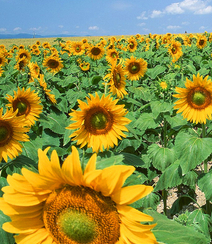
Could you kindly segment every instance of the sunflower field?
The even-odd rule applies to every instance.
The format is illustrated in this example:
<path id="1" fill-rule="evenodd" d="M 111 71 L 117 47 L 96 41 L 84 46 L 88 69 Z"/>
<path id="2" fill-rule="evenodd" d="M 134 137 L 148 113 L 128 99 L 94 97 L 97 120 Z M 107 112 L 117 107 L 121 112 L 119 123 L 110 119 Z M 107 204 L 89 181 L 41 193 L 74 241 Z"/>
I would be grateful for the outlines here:
<path id="1" fill-rule="evenodd" d="M 193 34 L 139 35 L 118 38 L 112 37 L 88 41 L 85 37 L 78 41 L 64 40 L 60 38 L 55 39 L 53 44 L 37 41 L 33 45 L 27 46 L 13 44 L 10 48 L 0 45 L 0 217 L 0 244 L 58 244 L 62 243 L 73 244 L 151 244 L 155 243 L 168 244 L 210 244 L 212 239 L 212 131 L 212 33 L 205 32 L 201 34 Z"/>

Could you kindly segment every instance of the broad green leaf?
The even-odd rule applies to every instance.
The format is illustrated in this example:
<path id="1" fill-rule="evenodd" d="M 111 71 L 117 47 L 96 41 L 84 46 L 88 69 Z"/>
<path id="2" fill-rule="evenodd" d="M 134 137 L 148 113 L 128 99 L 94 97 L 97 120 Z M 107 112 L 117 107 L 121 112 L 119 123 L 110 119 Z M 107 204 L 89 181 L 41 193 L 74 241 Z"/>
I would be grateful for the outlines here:
<path id="1" fill-rule="evenodd" d="M 153 113 L 142 113 L 138 119 L 136 119 L 134 123 L 132 121 L 132 123 L 133 128 L 137 128 L 144 133 L 146 129 L 153 128 L 153 129 L 157 127 L 157 125 L 152 114 Z"/>
<path id="2" fill-rule="evenodd" d="M 187 120 L 185 118 L 184 120 L 181 114 L 178 114 L 176 115 L 172 117 L 171 117 L 168 115 L 164 115 L 164 116 L 169 124 L 170 124 L 172 129 L 177 131 L 181 129 L 179 128 L 183 128 L 181 127 L 187 124 Z"/>
<path id="3" fill-rule="evenodd" d="M 181 184 L 182 180 L 182 170 L 179 164 L 179 161 L 177 160 L 167 168 L 165 170 L 160 177 L 154 190 L 155 191 L 171 188 L 176 186 L 180 184 Z"/>
<path id="4" fill-rule="evenodd" d="M 190 171 L 186 173 L 183 177 L 183 182 L 182 182 L 183 184 L 188 186 L 193 189 L 195 189 L 197 181 L 198 174 L 194 171 Z"/>
<path id="5" fill-rule="evenodd" d="M 173 103 L 163 102 L 165 101 L 160 101 L 154 100 L 156 101 L 152 101 L 150 102 L 152 111 L 153 113 L 154 118 L 156 119 L 159 114 L 162 113 L 169 112 L 170 114 L 173 108 Z"/>
<path id="6" fill-rule="evenodd" d="M 158 242 L 160 242 L 164 244 L 208 244 L 208 239 L 201 233 L 197 231 L 193 228 L 189 226 L 184 226 L 180 224 L 173 220 L 168 219 L 167 217 L 155 211 L 149 210 L 145 210 L 144 212 L 154 218 L 154 222 L 158 224 L 152 229 L 152 230 Z"/>
<path id="7" fill-rule="evenodd" d="M 177 157 L 180 161 L 180 165 L 182 169 L 183 174 L 187 173 L 190 170 L 194 168 L 208 158 L 212 152 L 211 147 L 212 149 L 212 138 L 199 138 L 198 135 L 192 135 L 188 133 L 182 132 L 177 135 L 175 142 L 175 149 L 177 156 Z"/>
<path id="8" fill-rule="evenodd" d="M 122 152 L 122 153 L 120 154 L 124 156 L 123 163 L 128 164 L 126 165 L 131 165 L 136 167 L 140 167 L 144 166 L 144 163 L 142 159 L 135 155 L 134 154 Z"/>
<path id="9" fill-rule="evenodd" d="M 120 155 L 111 156 L 108 158 L 100 158 L 102 159 L 97 158 L 96 164 L 96 168 L 99 169 L 103 169 L 107 167 L 109 167 L 113 165 L 123 165 L 124 156 L 120 154 Z"/>
<path id="10" fill-rule="evenodd" d="M 8 185 L 7 179 L 3 177 L 0 177 L 0 197 L 2 197 L 3 193 L 1 190 L 2 188 L 3 187 Z"/>
<path id="11" fill-rule="evenodd" d="M 211 170 L 207 173 L 201 174 L 199 177 L 198 181 L 198 185 L 201 191 L 204 192 L 206 199 L 212 201 L 212 191 L 210 187 L 212 184 L 212 170 Z"/>
<path id="12" fill-rule="evenodd" d="M 175 153 L 173 149 L 172 149 L 161 147 L 160 146 L 156 144 L 151 144 L 153 145 L 149 146 L 148 152 L 150 157 L 152 158 L 152 163 L 155 168 L 163 172 L 166 168 L 174 162 L 175 158 Z"/>
<path id="13" fill-rule="evenodd" d="M 14 244 L 15 242 L 14 238 L 12 233 L 9 233 L 3 230 L 2 227 L 3 223 L 8 222 L 10 222 L 11 221 L 9 217 L 3 214 L 3 213 L 0 209 L 0 240 L 1 244 Z"/>
<path id="14" fill-rule="evenodd" d="M 159 74 L 163 73 L 166 69 L 166 67 L 164 66 L 158 65 L 153 68 L 149 68 L 146 73 L 151 79 L 155 79 Z"/>
<path id="15" fill-rule="evenodd" d="M 128 90 L 134 94 L 135 94 L 135 95 L 138 99 L 142 99 L 144 101 L 150 101 L 152 97 L 152 95 L 149 90 L 148 88 L 142 87 L 141 86 L 139 87 L 130 86 L 129 88 L 128 86 Z"/>
<path id="16" fill-rule="evenodd" d="M 154 192 L 151 192 L 151 193 L 137 201 L 131 204 L 131 206 L 138 209 L 142 208 L 146 209 L 147 208 L 151 208 L 155 210 L 156 210 L 158 205 L 160 201 L 160 196 Z"/>

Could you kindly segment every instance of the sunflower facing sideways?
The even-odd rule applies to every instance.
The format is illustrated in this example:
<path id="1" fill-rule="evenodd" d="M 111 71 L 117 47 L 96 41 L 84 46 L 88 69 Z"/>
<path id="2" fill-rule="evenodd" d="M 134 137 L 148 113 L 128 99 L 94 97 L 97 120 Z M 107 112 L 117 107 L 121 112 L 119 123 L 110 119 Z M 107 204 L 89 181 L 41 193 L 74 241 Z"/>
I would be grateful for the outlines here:
<path id="1" fill-rule="evenodd" d="M 6 97 L 9 102 L 9 104 L 7 104 L 7 106 L 13 108 L 14 111 L 18 110 L 17 116 L 21 116 L 24 115 L 26 122 L 26 124 L 30 127 L 35 124 L 35 121 L 38 120 L 39 116 L 42 111 L 42 105 L 40 105 L 41 102 L 39 97 L 35 91 L 31 91 L 29 87 L 26 91 L 25 88 L 20 89 L 18 86 L 18 92 L 14 91 L 14 97 L 10 95 L 7 94 L 7 97 Z"/>
<path id="2" fill-rule="evenodd" d="M 202 123 L 206 124 L 206 119 L 211 119 L 212 111 L 212 84 L 211 80 L 210 80 L 207 75 L 203 80 L 203 77 L 199 75 L 199 73 L 198 72 L 197 76 L 193 75 L 193 82 L 186 78 L 185 88 L 176 87 L 176 92 L 179 94 L 174 94 L 173 96 L 177 98 L 179 98 L 179 100 L 175 102 L 174 108 L 179 110 L 176 112 L 178 113 L 182 112 L 183 118 L 185 118 L 189 121 L 196 123 Z"/>
<path id="3" fill-rule="evenodd" d="M 0 111 L 0 162 L 2 161 L 2 157 L 7 163 L 8 159 L 8 156 L 11 160 L 12 159 L 19 155 L 18 154 L 22 152 L 22 147 L 20 143 L 19 142 L 29 141 L 29 138 L 27 134 L 24 134 L 30 130 L 30 129 L 24 126 L 26 125 L 24 116 L 16 117 L 18 111 L 13 112 L 13 110 L 11 109 L 6 111 L 6 112 L 3 116 L 3 108 L 1 108 Z"/>
<path id="4" fill-rule="evenodd" d="M 140 58 L 141 59 L 136 59 L 135 57 L 131 56 L 131 58 L 126 60 L 125 63 L 125 69 L 124 67 L 125 74 L 129 80 L 138 80 L 142 77 L 143 77 L 147 70 L 147 63 L 144 59 Z"/>
<path id="5" fill-rule="evenodd" d="M 150 186 L 140 185 L 123 186 L 124 182 L 135 170 L 134 166 L 116 165 L 100 170 L 96 170 L 96 153 L 91 156 L 83 172 L 78 152 L 76 148 L 72 146 L 72 152 L 64 161 L 61 166 L 59 158 L 55 149 L 51 154 L 51 160 L 47 156 L 48 148 L 43 151 L 39 148 L 38 153 L 38 173 L 33 172 L 23 167 L 21 174 L 8 175 L 7 180 L 9 185 L 2 188 L 4 194 L 0 201 L 0 208 L 4 213 L 10 217 L 11 221 L 3 224 L 2 228 L 6 231 L 15 234 L 14 237 L 17 244 L 24 244 L 28 243 L 37 244 L 43 243 L 62 244 L 130 244 L 128 243 L 136 244 L 140 243 L 151 244 L 157 244 L 154 234 L 150 230 L 154 228 L 155 224 L 144 224 L 153 220 L 153 218 L 128 205 L 149 194 L 154 189 Z"/>
<path id="6" fill-rule="evenodd" d="M 56 73 L 60 71 L 63 67 L 63 65 L 59 57 L 51 55 L 51 56 L 45 58 L 43 62 L 43 67 L 44 65 L 47 69 L 49 71 L 53 73 Z"/>
<path id="7" fill-rule="evenodd" d="M 118 99 L 114 100 L 109 96 L 102 95 L 101 100 L 96 92 L 96 97 L 90 94 L 90 98 L 86 97 L 88 103 L 78 100 L 81 111 L 76 111 L 72 109 L 72 111 L 69 115 L 73 118 L 70 119 L 75 122 L 66 127 L 68 129 L 77 130 L 71 134 L 70 137 L 73 137 L 73 141 L 77 140 L 77 145 L 81 144 L 81 148 L 87 144 L 87 146 L 92 148 L 93 152 L 103 151 L 103 148 L 108 150 L 111 147 L 118 144 L 118 139 L 120 139 L 127 136 L 121 131 L 129 131 L 125 126 L 131 122 L 128 118 L 124 117 L 127 113 L 125 108 L 124 110 L 124 105 L 117 105 Z"/>
<path id="8" fill-rule="evenodd" d="M 109 69 L 110 73 L 105 76 L 104 79 L 109 79 L 109 83 L 108 83 L 110 90 L 110 91 L 113 95 L 117 95 L 117 97 L 122 99 L 125 97 L 123 96 L 128 94 L 125 89 L 126 82 L 125 81 L 125 74 L 121 63 L 117 64 L 115 63 L 117 62 L 113 62 L 111 65 L 111 68 Z"/>
<path id="9" fill-rule="evenodd" d="M 170 46 L 168 49 L 169 54 L 172 56 L 172 61 L 173 63 L 177 61 L 183 54 L 181 44 L 179 41 L 171 41 Z"/>

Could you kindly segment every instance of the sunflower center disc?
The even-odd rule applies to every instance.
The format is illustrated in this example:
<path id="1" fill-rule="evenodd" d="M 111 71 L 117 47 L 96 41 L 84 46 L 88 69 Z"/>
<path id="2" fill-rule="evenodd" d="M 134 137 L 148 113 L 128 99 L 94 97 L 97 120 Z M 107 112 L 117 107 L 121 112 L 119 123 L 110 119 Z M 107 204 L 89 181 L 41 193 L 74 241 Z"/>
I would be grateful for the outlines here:
<path id="1" fill-rule="evenodd" d="M 94 47 L 93 49 L 92 47 L 92 54 L 96 56 L 98 56 L 99 55 L 101 51 L 98 47 Z"/>
<path id="2" fill-rule="evenodd" d="M 134 64 L 131 68 L 133 72 L 137 71 L 138 67 L 135 65 Z"/>
<path id="3" fill-rule="evenodd" d="M 19 113 L 20 114 L 24 114 L 27 109 L 27 104 L 21 101 L 19 101 L 16 106 L 17 106 Z"/>
<path id="4" fill-rule="evenodd" d="M 120 219 L 117 211 L 116 204 L 112 201 L 110 197 L 106 197 L 92 189 L 88 187 L 66 185 L 61 188 L 56 190 L 51 193 L 45 203 L 43 211 L 43 220 L 45 228 L 49 232 L 56 243 L 73 244 L 113 244 L 117 242 L 120 236 Z"/>
<path id="5" fill-rule="evenodd" d="M 102 113 L 97 113 L 93 115 L 91 119 L 91 123 L 94 128 L 99 129 L 104 129 L 106 127 L 107 121 L 107 117 Z"/>
<path id="6" fill-rule="evenodd" d="M 193 94 L 193 96 L 192 100 L 194 104 L 200 106 L 204 104 L 206 100 L 206 97 L 204 93 L 202 92 L 198 92 L 200 91 L 196 92 Z"/>
<path id="7" fill-rule="evenodd" d="M 0 126 L 0 143 L 6 139 L 8 135 L 8 133 L 9 133 L 7 128 L 3 125 L 4 126 Z"/>
<path id="8" fill-rule="evenodd" d="M 63 232 L 71 239 L 77 242 L 78 243 L 88 243 L 92 241 L 95 237 L 96 235 L 96 225 L 94 221 L 84 213 L 83 213 L 76 211 L 70 211 L 69 209 L 65 211 L 64 210 L 64 214 L 63 211 L 58 218 L 58 224 Z"/>

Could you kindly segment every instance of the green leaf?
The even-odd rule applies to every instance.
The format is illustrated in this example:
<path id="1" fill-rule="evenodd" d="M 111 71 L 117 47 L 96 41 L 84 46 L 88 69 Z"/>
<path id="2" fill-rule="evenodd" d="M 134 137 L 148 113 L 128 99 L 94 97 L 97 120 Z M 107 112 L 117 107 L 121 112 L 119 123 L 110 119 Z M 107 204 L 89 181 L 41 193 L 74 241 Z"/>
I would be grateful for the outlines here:
<path id="1" fill-rule="evenodd" d="M 170 124 L 172 129 L 177 131 L 181 129 L 179 128 L 183 128 L 181 127 L 187 124 L 187 120 L 185 119 L 183 119 L 182 115 L 178 114 L 176 115 L 172 117 L 171 117 L 168 115 L 164 115 L 164 116 L 169 124 Z"/>
<path id="2" fill-rule="evenodd" d="M 208 243 L 208 239 L 201 233 L 197 231 L 193 228 L 189 226 L 184 226 L 180 224 L 173 220 L 168 219 L 167 217 L 163 215 L 151 210 L 145 210 L 144 212 L 154 218 L 154 222 L 158 224 L 153 228 L 153 230 L 152 231 L 156 238 L 158 242 L 160 242 L 164 244 L 206 244 Z"/>
<path id="3" fill-rule="evenodd" d="M 8 185 L 7 179 L 3 177 L 0 177 L 0 197 L 2 197 L 3 193 L 1 189 L 3 189 L 1 188 Z"/>
<path id="4" fill-rule="evenodd" d="M 151 192 L 151 193 L 141 199 L 137 201 L 130 205 L 133 207 L 138 209 L 141 208 L 151 208 L 155 210 L 156 210 L 158 205 L 160 201 L 160 196 L 154 192 Z"/>
<path id="5" fill-rule="evenodd" d="M 109 167 L 113 165 L 123 165 L 124 156 L 120 154 L 120 155 L 111 156 L 108 158 L 100 158 L 102 159 L 97 158 L 96 167 L 98 169 L 103 169 L 107 167 Z"/>
<path id="6" fill-rule="evenodd" d="M 147 72 L 146 73 L 151 79 L 155 79 L 159 74 L 163 73 L 166 69 L 166 67 L 164 66 L 158 65 L 153 68 L 148 68 Z"/>
<path id="7" fill-rule="evenodd" d="M 167 112 L 171 113 L 171 112 L 173 108 L 173 103 L 170 103 L 162 101 L 151 101 L 150 104 L 151 104 L 151 108 L 153 113 L 154 118 L 158 118 L 157 117 L 160 113 L 164 113 Z"/>
<path id="8" fill-rule="evenodd" d="M 182 180 L 182 170 L 179 164 L 179 160 L 177 160 L 167 168 L 165 170 L 160 177 L 154 190 L 155 191 L 171 188 L 176 186 L 180 184 L 181 184 Z"/>
<path id="9" fill-rule="evenodd" d="M 152 158 L 152 163 L 155 168 L 163 172 L 166 168 L 174 162 L 175 158 L 175 153 L 173 149 L 166 148 L 162 147 L 158 147 L 160 146 L 156 144 L 153 144 L 149 146 L 148 151 L 149 156 Z"/>
<path id="10" fill-rule="evenodd" d="M 212 170 L 211 170 L 207 173 L 201 174 L 199 177 L 198 181 L 198 185 L 201 191 L 204 192 L 206 199 L 212 201 L 212 192 L 210 187 L 208 187 L 212 185 Z"/>
<path id="11" fill-rule="evenodd" d="M 150 101 L 152 97 L 152 95 L 149 90 L 149 88 L 139 87 L 130 86 L 129 88 L 128 86 L 128 90 L 134 94 L 135 94 L 135 95 L 138 99 L 142 99 L 144 101 Z"/>
<path id="12" fill-rule="evenodd" d="M 143 167 L 144 165 L 144 163 L 142 159 L 135 155 L 134 154 L 122 152 L 122 153 L 120 154 L 124 156 L 123 163 L 124 163 L 128 165 L 132 165 L 136 167 Z"/>
<path id="13" fill-rule="evenodd" d="M 153 113 L 142 113 L 138 119 L 136 119 L 132 126 L 133 128 L 137 128 L 144 133 L 146 129 L 153 128 L 153 129 L 157 127 L 157 125 L 152 114 Z"/>
<path id="14" fill-rule="evenodd" d="M 179 158 L 182 169 L 183 174 L 187 173 L 189 171 L 194 168 L 198 165 L 202 163 L 211 154 L 212 142 L 212 138 L 199 138 L 198 135 L 192 135 L 184 132 L 180 132 L 176 137 L 175 144 L 175 149 L 177 156 L 177 158 Z"/>
<path id="15" fill-rule="evenodd" d="M 10 222 L 11 221 L 9 217 L 5 215 L 4 215 L 2 211 L 0 211 L 0 232 L 1 244 L 14 244 L 15 242 L 14 238 L 12 233 L 9 233 L 3 230 L 2 227 L 3 223 L 8 222 Z"/>

